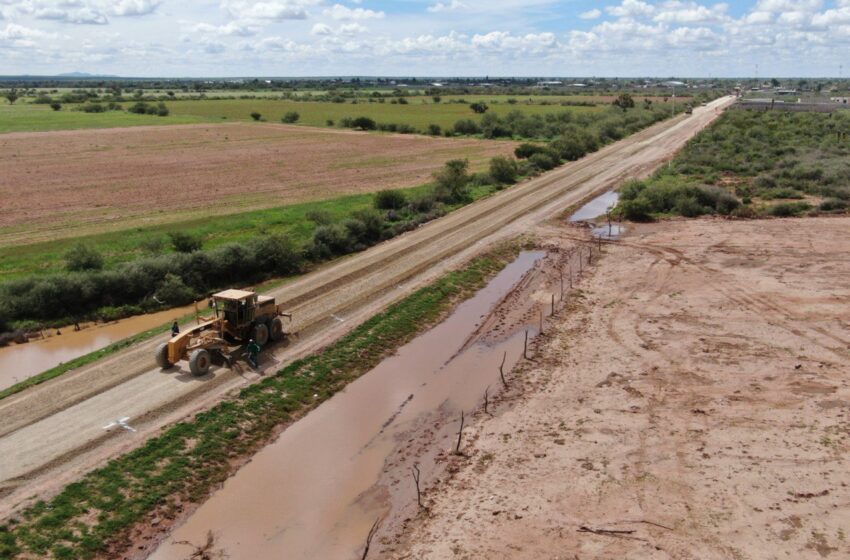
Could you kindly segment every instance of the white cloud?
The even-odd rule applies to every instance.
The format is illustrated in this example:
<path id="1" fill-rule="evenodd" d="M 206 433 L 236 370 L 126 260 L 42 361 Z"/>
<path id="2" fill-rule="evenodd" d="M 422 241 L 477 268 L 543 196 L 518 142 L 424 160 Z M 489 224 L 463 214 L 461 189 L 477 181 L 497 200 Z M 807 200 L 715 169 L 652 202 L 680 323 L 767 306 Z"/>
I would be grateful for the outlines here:
<path id="1" fill-rule="evenodd" d="M 377 11 L 361 8 L 349 8 L 340 4 L 335 4 L 330 8 L 324 10 L 324 14 L 336 20 L 355 20 L 378 19 L 383 19 L 386 14 L 382 11 Z"/>
<path id="2" fill-rule="evenodd" d="M 198 33 L 217 35 L 246 37 L 256 35 L 259 29 L 255 26 L 245 22 L 236 21 L 232 21 L 223 25 L 214 25 L 206 23 L 199 23 L 191 27 L 191 30 Z"/>
<path id="3" fill-rule="evenodd" d="M 459 10 L 466 7 L 466 4 L 465 4 L 459 0 L 451 0 L 447 2 L 438 2 L 430 6 L 428 6 L 427 11 L 432 13 L 449 12 Z"/>
<path id="4" fill-rule="evenodd" d="M 602 16 L 602 12 L 598 9 L 594 9 L 581 13 L 579 16 L 580 19 L 588 20 L 592 20 L 600 18 Z"/>
<path id="5" fill-rule="evenodd" d="M 156 11 L 162 0 L 116 0 L 108 3 L 111 7 L 111 14 L 118 16 L 141 16 L 150 14 Z"/>
<path id="6" fill-rule="evenodd" d="M 249 0 L 222 0 L 222 8 L 235 19 L 248 20 L 265 20 L 269 21 L 302 20 L 308 17 L 307 8 L 316 4 L 320 0 L 272 0 L 256 2 Z"/>
<path id="7" fill-rule="evenodd" d="M 311 30 L 311 34 L 317 36 L 325 36 L 330 35 L 334 32 L 331 27 L 325 24 L 318 23 L 313 26 Z"/>
<path id="8" fill-rule="evenodd" d="M 654 6 L 640 0 L 625 0 L 618 6 L 612 6 L 604 8 L 611 15 L 617 17 L 633 17 L 650 16 L 656 11 Z"/>

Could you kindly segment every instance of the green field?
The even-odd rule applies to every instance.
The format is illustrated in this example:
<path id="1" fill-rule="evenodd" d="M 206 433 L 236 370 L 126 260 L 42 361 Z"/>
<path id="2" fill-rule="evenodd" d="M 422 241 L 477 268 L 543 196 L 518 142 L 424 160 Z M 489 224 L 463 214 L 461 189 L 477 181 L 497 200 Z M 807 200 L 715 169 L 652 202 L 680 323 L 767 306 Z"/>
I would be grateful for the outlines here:
<path id="1" fill-rule="evenodd" d="M 411 98 L 408 104 L 370 102 L 361 100 L 357 103 L 305 102 L 276 99 L 179 100 L 165 102 L 171 113 L 166 117 L 132 114 L 125 111 L 110 111 L 103 113 L 86 113 L 78 110 L 80 105 L 65 104 L 60 111 L 54 111 L 48 106 L 19 102 L 14 105 L 0 104 L 0 132 L 42 131 L 70 129 L 244 121 L 252 121 L 251 112 L 259 112 L 265 121 L 278 122 L 285 113 L 294 111 L 300 114 L 299 124 L 325 127 L 330 119 L 337 125 L 342 118 L 369 117 L 382 124 L 405 124 L 424 131 L 431 123 L 448 129 L 459 119 L 479 120 L 481 116 L 474 113 L 467 104 L 447 102 L 434 103 L 432 98 Z M 567 111 L 577 113 L 603 111 L 607 105 L 592 107 L 560 106 L 558 98 L 540 97 L 529 103 L 527 98 L 517 98 L 517 104 L 509 104 L 506 96 L 466 96 L 466 101 L 473 102 L 482 100 L 490 105 L 489 112 L 502 116 L 515 110 L 534 115 Z M 124 102 L 123 107 L 129 107 L 133 102 Z"/>
<path id="2" fill-rule="evenodd" d="M 98 128 L 104 128 L 174 124 L 188 124 L 202 122 L 208 120 L 197 116 L 187 115 L 162 117 L 134 114 L 123 111 L 111 111 L 104 113 L 88 113 L 70 110 L 70 106 L 63 106 L 62 111 L 54 111 L 47 105 L 24 104 L 19 102 L 14 105 L 0 104 L 0 133 Z"/>

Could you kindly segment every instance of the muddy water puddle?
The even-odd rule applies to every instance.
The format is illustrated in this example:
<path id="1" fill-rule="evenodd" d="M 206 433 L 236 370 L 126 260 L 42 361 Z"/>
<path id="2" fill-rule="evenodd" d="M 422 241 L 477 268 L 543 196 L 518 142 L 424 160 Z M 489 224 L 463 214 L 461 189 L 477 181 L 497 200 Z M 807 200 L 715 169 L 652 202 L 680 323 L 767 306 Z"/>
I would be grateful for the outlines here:
<path id="1" fill-rule="evenodd" d="M 68 328 L 60 329 L 61 335 L 54 334 L 58 331 L 51 330 L 52 335 L 44 339 L 37 339 L 24 344 L 14 344 L 0 349 L 0 390 L 4 389 L 35 375 L 76 358 L 103 348 L 112 343 L 162 325 L 194 311 L 194 305 L 150 314 L 137 316 L 109 323 L 93 325 L 78 331 Z"/>
<path id="2" fill-rule="evenodd" d="M 203 543 L 209 530 L 216 536 L 216 548 L 235 558 L 355 558 L 375 520 L 415 505 L 416 495 L 410 474 L 413 463 L 422 465 L 423 484 L 434 467 L 436 456 L 449 450 L 454 443 L 460 411 L 479 409 L 488 386 L 492 396 L 500 382 L 498 368 L 506 354 L 506 372 L 522 355 L 525 334 L 522 326 L 503 332 L 497 339 L 483 338 L 478 328 L 496 306 L 546 253 L 525 251 L 477 294 L 459 306 L 445 321 L 423 334 L 283 432 L 278 439 L 255 455 L 149 557 L 158 560 L 183 560 L 193 550 L 180 542 Z"/>
<path id="3" fill-rule="evenodd" d="M 605 214 L 609 208 L 615 207 L 619 199 L 619 194 L 615 191 L 608 191 L 587 203 L 570 216 L 568 222 L 576 222 L 594 219 Z"/>

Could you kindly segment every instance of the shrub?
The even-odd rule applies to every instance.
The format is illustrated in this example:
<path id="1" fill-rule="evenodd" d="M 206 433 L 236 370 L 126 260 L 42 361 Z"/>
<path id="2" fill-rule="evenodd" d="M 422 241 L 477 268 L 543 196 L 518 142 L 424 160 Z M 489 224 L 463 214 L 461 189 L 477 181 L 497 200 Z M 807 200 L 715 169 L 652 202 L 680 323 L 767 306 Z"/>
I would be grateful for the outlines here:
<path id="1" fill-rule="evenodd" d="M 830 212 L 834 212 L 845 211 L 850 208 L 850 204 L 847 200 L 833 199 L 827 199 L 822 202 L 819 206 L 819 211 Z"/>
<path id="2" fill-rule="evenodd" d="M 326 122 L 326 126 L 330 127 L 334 127 L 335 125 L 335 123 L 333 119 L 327 119 Z"/>
<path id="3" fill-rule="evenodd" d="M 339 224 L 332 224 L 319 227 L 314 233 L 312 241 L 308 251 L 309 256 L 314 260 L 323 260 L 338 255 L 343 255 L 352 251 L 354 244 L 349 236 L 349 230 L 345 227 Z"/>
<path id="4" fill-rule="evenodd" d="M 575 161 L 583 157 L 588 151 L 587 147 L 579 138 L 571 136 L 562 136 L 551 143 L 552 149 L 563 159 L 569 161 Z"/>
<path id="5" fill-rule="evenodd" d="M 638 199 L 622 201 L 617 205 L 617 211 L 627 220 L 638 222 L 647 222 L 652 220 L 652 210 L 649 204 L 646 200 L 639 198 Z"/>
<path id="6" fill-rule="evenodd" d="M 535 168 L 541 171 L 547 171 L 557 167 L 557 162 L 552 157 L 552 156 L 546 153 L 535 153 L 528 160 Z"/>
<path id="7" fill-rule="evenodd" d="M 549 149 L 548 147 L 536 144 L 526 143 L 521 143 L 515 150 L 515 156 L 520 159 L 526 159 L 537 153 L 546 153 Z"/>
<path id="8" fill-rule="evenodd" d="M 87 113 L 103 113 L 107 111 L 106 107 L 98 103 L 88 103 L 82 107 L 82 110 Z"/>
<path id="9" fill-rule="evenodd" d="M 145 251 L 152 254 L 156 254 L 161 252 L 164 247 L 165 243 L 163 236 L 153 236 L 143 240 L 140 244 L 140 247 Z"/>
<path id="10" fill-rule="evenodd" d="M 353 214 L 353 218 L 360 222 L 363 227 L 360 241 L 370 245 L 379 241 L 383 238 L 384 229 L 386 223 L 383 214 L 374 209 L 364 209 L 358 211 Z"/>
<path id="11" fill-rule="evenodd" d="M 687 217 L 697 217 L 702 215 L 711 213 L 710 209 L 702 205 L 698 199 L 694 196 L 683 196 L 678 198 L 673 210 L 677 214 Z"/>
<path id="12" fill-rule="evenodd" d="M 376 193 L 374 204 L 375 208 L 383 210 L 400 209 L 404 207 L 407 202 L 405 192 L 398 190 L 383 190 Z"/>
<path id="13" fill-rule="evenodd" d="M 55 111 L 60 111 L 62 107 L 61 103 L 57 102 L 52 102 L 50 105 L 51 109 Z"/>
<path id="14" fill-rule="evenodd" d="M 504 184 L 511 184 L 516 181 L 518 172 L 516 161 L 503 156 L 497 156 L 490 159 L 489 170 L 489 175 L 496 182 Z"/>
<path id="15" fill-rule="evenodd" d="M 432 193 L 423 193 L 423 194 L 413 197 L 410 201 L 408 206 L 411 211 L 418 213 L 424 213 L 433 210 L 436 205 L 436 196 Z"/>
<path id="16" fill-rule="evenodd" d="M 104 260 L 101 254 L 95 249 L 89 245 L 81 244 L 77 244 L 65 254 L 66 270 L 73 271 L 102 270 L 104 264 Z"/>
<path id="17" fill-rule="evenodd" d="M 171 273 L 167 273 L 161 283 L 157 286 L 156 293 L 157 299 L 170 305 L 180 305 L 190 303 L 194 298 L 194 293 L 184 282 L 180 276 Z"/>
<path id="18" fill-rule="evenodd" d="M 300 118 L 300 114 L 294 111 L 290 111 L 285 113 L 281 120 L 283 123 L 292 124 L 298 122 Z M 332 126 L 332 120 L 331 123 L 329 126 Z"/>
<path id="19" fill-rule="evenodd" d="M 478 114 L 482 114 L 486 113 L 489 108 L 487 104 L 483 102 L 477 102 L 470 104 L 470 108 L 474 113 Z"/>
<path id="20" fill-rule="evenodd" d="M 434 136 L 439 136 L 442 134 L 442 130 L 440 126 L 436 124 L 429 124 L 427 130 L 428 134 Z"/>
<path id="21" fill-rule="evenodd" d="M 156 115 L 162 117 L 168 116 L 169 114 L 169 110 L 164 103 L 160 102 L 157 107 L 156 110 Z"/>
<path id="22" fill-rule="evenodd" d="M 273 274 L 280 276 L 294 274 L 300 270 L 300 256 L 291 240 L 287 237 L 282 235 L 269 235 L 253 239 L 249 245 L 255 256 L 254 260 L 258 270 L 263 275 Z"/>
<path id="23" fill-rule="evenodd" d="M 467 135 L 472 135 L 477 134 L 481 132 L 481 130 L 477 123 L 470 119 L 463 119 L 456 122 L 453 127 L 454 132 L 458 134 Z"/>
<path id="24" fill-rule="evenodd" d="M 788 217 L 797 216 L 811 209 L 811 207 L 808 203 L 802 202 L 786 202 L 777 204 L 769 208 L 768 214 L 775 217 Z"/>
<path id="25" fill-rule="evenodd" d="M 259 121 L 261 118 L 261 113 L 255 111 L 255 112 L 250 113 L 251 118 L 255 121 Z"/>
<path id="26" fill-rule="evenodd" d="M 136 114 L 147 114 L 149 110 L 149 107 L 147 103 L 141 101 L 137 102 L 128 109 L 128 112 Z"/>
<path id="27" fill-rule="evenodd" d="M 468 173 L 469 161 L 456 159 L 448 161 L 442 169 L 434 173 L 435 187 L 435 195 L 437 199 L 445 202 L 454 203 L 465 201 L 468 197 L 468 185 L 471 178 Z"/>
<path id="28" fill-rule="evenodd" d="M 371 130 L 375 130 L 377 126 L 376 122 L 372 119 L 367 117 L 357 117 L 351 121 L 351 126 L 352 128 L 366 131 Z"/>
<path id="29" fill-rule="evenodd" d="M 201 249 L 202 243 L 200 238 L 184 232 L 173 232 L 168 234 L 172 244 L 175 250 L 181 253 L 191 253 Z"/>

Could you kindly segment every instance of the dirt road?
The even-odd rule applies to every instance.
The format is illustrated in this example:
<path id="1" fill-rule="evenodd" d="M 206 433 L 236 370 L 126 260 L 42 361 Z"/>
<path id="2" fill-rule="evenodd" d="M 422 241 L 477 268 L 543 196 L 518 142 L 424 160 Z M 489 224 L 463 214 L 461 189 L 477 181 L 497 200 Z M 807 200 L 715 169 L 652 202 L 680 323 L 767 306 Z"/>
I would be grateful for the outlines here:
<path id="1" fill-rule="evenodd" d="M 582 286 L 583 292 L 522 375 L 525 387 L 491 420 L 483 420 L 467 433 L 468 456 L 447 467 L 454 477 L 426 494 L 429 511 L 405 530 L 401 539 L 376 555 L 384 558 L 597 559 L 681 559 L 848 558 L 850 551 L 846 533 L 850 519 L 850 431 L 846 425 L 850 409 L 850 259 L 850 217 L 739 222 L 714 219 L 672 222 L 640 227 L 608 251 Z"/>
<path id="2" fill-rule="evenodd" d="M 694 112 L 693 116 L 679 118 L 659 124 L 581 160 L 469 206 L 400 237 L 333 264 L 289 284 L 273 293 L 294 313 L 294 329 L 299 333 L 290 346 L 265 354 L 262 367 L 272 372 L 284 362 L 318 349 L 390 303 L 397 300 L 500 239 L 521 232 L 573 204 L 613 186 L 624 179 L 649 173 L 716 117 L 732 99 L 724 98 Z M 153 348 L 162 340 L 153 340 L 0 402 L 0 495 L 5 496 L 0 517 L 17 508 L 25 497 L 51 492 L 110 456 L 137 446 L 164 424 L 211 404 L 224 393 L 251 381 L 256 375 L 219 369 L 203 380 L 190 377 L 185 366 L 179 372 L 161 371 L 152 366 Z M 103 426 L 126 415 L 137 432 L 104 432 Z"/>

